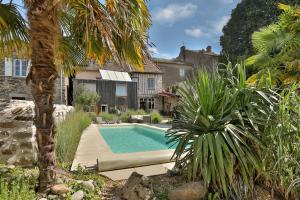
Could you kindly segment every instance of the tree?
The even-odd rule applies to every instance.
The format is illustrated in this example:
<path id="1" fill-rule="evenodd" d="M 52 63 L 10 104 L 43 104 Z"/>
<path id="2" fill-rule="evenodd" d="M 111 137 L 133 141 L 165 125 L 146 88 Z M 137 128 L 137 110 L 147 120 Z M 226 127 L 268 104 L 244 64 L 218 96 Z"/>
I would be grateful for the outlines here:
<path id="1" fill-rule="evenodd" d="M 250 77 L 249 81 L 255 83 L 257 79 L 259 83 L 261 80 L 269 70 L 270 77 L 274 84 L 288 84 L 300 81 L 300 28 L 299 24 L 300 16 L 300 6 L 296 6 L 294 7 L 283 4 L 279 4 L 279 8 L 283 10 L 283 12 L 280 16 L 278 22 L 265 27 L 256 32 L 252 36 L 252 41 L 256 54 L 250 57 L 246 60 L 246 64 L 251 67 L 259 70 L 259 72 L 251 77 Z"/>
<path id="2" fill-rule="evenodd" d="M 54 137 L 55 133 L 54 122 L 52 115 L 54 110 L 53 104 L 53 100 L 55 88 L 55 81 L 58 75 L 59 62 L 68 73 L 73 71 L 72 64 L 77 64 L 81 59 L 81 52 L 88 59 L 96 59 L 100 64 L 104 64 L 108 60 L 113 59 L 119 62 L 126 62 L 141 70 L 143 65 L 143 57 L 147 54 L 146 49 L 147 31 L 150 26 L 150 16 L 146 4 L 143 0 L 106 0 L 104 4 L 97 0 L 24 0 L 27 11 L 32 65 L 26 81 L 31 84 L 31 89 L 35 105 L 35 113 L 36 137 L 38 145 L 39 187 L 39 191 L 43 193 L 47 193 L 53 185 L 55 181 L 56 171 L 55 142 Z M 6 30 L 0 30 L 2 34 Z"/>
<path id="3" fill-rule="evenodd" d="M 256 31 L 265 26 L 277 21 L 280 11 L 276 6 L 279 2 L 288 4 L 293 5 L 299 4 L 299 0 L 242 0 L 232 12 L 231 14 L 231 18 L 228 22 L 223 29 L 223 35 L 220 39 L 220 43 L 222 47 L 221 59 L 225 60 L 227 56 L 233 63 L 235 63 L 240 60 L 242 60 L 255 53 L 252 46 L 251 39 L 251 35 Z"/>

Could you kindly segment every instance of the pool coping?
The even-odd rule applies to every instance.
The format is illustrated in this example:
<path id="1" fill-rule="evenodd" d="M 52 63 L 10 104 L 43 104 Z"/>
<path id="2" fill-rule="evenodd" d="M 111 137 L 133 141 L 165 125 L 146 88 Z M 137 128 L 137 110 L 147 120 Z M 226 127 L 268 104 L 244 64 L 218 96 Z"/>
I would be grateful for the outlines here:
<path id="1" fill-rule="evenodd" d="M 103 125 L 92 124 L 83 132 L 74 160 L 72 164 L 71 170 L 77 170 L 78 165 L 88 168 L 98 169 L 100 172 L 137 167 L 165 163 L 172 162 L 171 158 L 174 153 L 174 149 L 153 151 L 140 152 L 128 153 L 117 154 L 112 152 L 109 146 L 105 140 L 99 132 L 99 127 L 107 127 L 130 126 L 141 126 L 158 130 L 165 131 L 169 128 L 161 128 L 153 126 L 146 124 L 130 123 L 123 123 L 121 124 L 101 124 Z"/>

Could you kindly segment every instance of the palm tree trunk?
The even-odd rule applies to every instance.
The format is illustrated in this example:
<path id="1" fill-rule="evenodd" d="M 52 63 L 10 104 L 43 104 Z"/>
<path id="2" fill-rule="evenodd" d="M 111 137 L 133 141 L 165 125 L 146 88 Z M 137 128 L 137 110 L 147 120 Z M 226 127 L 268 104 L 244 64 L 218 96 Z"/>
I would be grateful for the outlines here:
<path id="1" fill-rule="evenodd" d="M 58 4 L 59 0 L 25 0 L 28 10 L 28 15 L 30 30 L 30 39 L 32 52 L 31 61 L 32 65 L 27 80 L 31 82 L 31 89 L 35 106 L 35 118 L 34 122 L 36 126 L 36 136 L 38 147 L 39 184 L 39 192 L 44 193 L 48 193 L 50 189 L 54 184 L 56 175 L 55 170 L 56 165 L 55 146 L 55 139 L 54 141 L 55 132 L 53 114 L 54 108 L 53 103 L 55 91 L 55 82 L 58 74 L 55 67 L 54 60 L 54 52 L 56 44 L 59 24 L 57 18 Z"/>

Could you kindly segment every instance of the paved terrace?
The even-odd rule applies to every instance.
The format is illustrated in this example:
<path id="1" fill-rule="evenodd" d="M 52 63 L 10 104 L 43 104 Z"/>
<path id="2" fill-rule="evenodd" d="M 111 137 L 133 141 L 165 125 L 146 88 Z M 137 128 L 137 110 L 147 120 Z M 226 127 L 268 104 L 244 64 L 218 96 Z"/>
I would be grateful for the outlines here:
<path id="1" fill-rule="evenodd" d="M 170 159 L 173 153 L 173 150 L 156 151 L 148 152 L 143 152 L 120 154 L 116 154 L 112 153 L 109 147 L 106 143 L 99 132 L 97 125 L 93 124 L 83 131 L 72 166 L 71 170 L 75 171 L 79 165 L 85 167 L 89 169 L 97 169 L 103 172 L 99 173 L 113 180 L 119 180 L 128 179 L 132 172 L 137 172 L 146 176 L 150 176 L 163 174 L 167 172 L 168 170 L 173 168 L 174 164 Z M 128 124 L 122 124 L 120 125 L 128 125 Z M 130 126 L 135 124 L 129 124 Z M 148 126 L 147 124 L 142 126 Z"/>

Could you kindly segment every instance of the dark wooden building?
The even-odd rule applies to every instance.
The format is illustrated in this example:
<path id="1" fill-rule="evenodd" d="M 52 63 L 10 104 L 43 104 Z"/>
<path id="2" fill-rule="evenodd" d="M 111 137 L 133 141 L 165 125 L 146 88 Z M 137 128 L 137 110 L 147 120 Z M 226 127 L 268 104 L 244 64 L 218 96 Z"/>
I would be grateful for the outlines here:
<path id="1" fill-rule="evenodd" d="M 80 84 L 82 84 L 91 91 L 97 92 L 101 97 L 99 103 L 99 111 L 104 112 L 111 111 L 115 109 L 121 110 L 123 111 L 127 109 L 138 109 L 137 98 L 137 83 L 135 82 L 118 81 L 108 80 L 94 80 L 76 79 L 73 84 L 75 89 Z M 76 92 L 72 93 L 76 95 Z"/>

